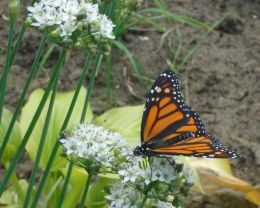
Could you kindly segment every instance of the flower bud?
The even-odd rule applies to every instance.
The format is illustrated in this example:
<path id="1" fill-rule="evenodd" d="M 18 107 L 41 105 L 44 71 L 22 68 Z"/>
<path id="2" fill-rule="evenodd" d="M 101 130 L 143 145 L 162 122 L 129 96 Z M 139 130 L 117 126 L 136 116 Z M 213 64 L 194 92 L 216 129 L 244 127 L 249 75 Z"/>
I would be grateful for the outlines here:
<path id="1" fill-rule="evenodd" d="M 25 24 L 28 28 L 28 26 L 31 26 L 32 22 L 33 22 L 31 17 L 27 17 L 25 21 Z"/>
<path id="2" fill-rule="evenodd" d="M 20 12 L 20 0 L 9 0 L 8 5 L 8 10 L 9 14 L 10 22 L 14 24 L 17 20 L 19 16 Z"/>
<path id="3" fill-rule="evenodd" d="M 82 49 L 83 47 L 83 45 L 81 41 L 77 41 L 74 45 L 75 49 Z"/>
<path id="4" fill-rule="evenodd" d="M 58 38 L 59 36 L 59 32 L 57 30 L 53 30 L 50 34 L 51 38 Z"/>

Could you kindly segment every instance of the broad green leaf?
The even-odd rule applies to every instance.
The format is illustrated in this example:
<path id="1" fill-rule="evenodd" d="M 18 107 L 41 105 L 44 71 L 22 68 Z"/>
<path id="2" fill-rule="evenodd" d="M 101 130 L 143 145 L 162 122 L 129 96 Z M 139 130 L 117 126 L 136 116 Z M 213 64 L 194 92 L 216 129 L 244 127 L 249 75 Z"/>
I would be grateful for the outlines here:
<path id="1" fill-rule="evenodd" d="M 21 133 L 19 125 L 16 121 L 9 139 L 8 143 L 4 152 L 3 158 L 4 162 L 7 162 L 14 154 L 21 140 Z M 6 109 L 4 107 L 2 119 L 0 127 L 0 144 L 2 143 L 7 131 L 10 122 L 12 118 L 12 113 Z"/>
<path id="2" fill-rule="evenodd" d="M 69 187 L 63 205 L 64 208 L 68 208 L 75 207 L 80 201 L 84 190 L 88 175 L 86 171 L 83 169 L 75 166 L 73 169 L 72 174 L 70 180 Z M 89 191 L 86 204 L 87 203 L 89 207 L 103 207 L 106 203 L 106 201 L 104 197 L 106 193 L 104 191 L 104 187 L 114 183 L 118 180 L 118 176 L 114 174 L 105 174 L 98 176 L 94 176 L 93 181 L 95 182 L 91 184 Z M 62 168 L 61 170 L 62 174 L 66 174 L 67 173 L 67 169 L 66 168 Z"/>
<path id="3" fill-rule="evenodd" d="M 140 143 L 140 132 L 141 120 L 143 112 L 143 105 L 139 105 L 141 106 L 136 106 L 116 108 L 110 110 L 106 112 L 102 115 L 98 117 L 93 121 L 96 123 L 105 126 L 105 127 L 118 132 L 120 133 L 127 138 L 130 143 L 138 144 L 139 141 Z"/>
<path id="4" fill-rule="evenodd" d="M 0 207 L 9 208 L 18 208 L 22 206 L 21 201 L 19 199 L 18 195 L 15 191 L 15 188 L 12 186 L 10 186 L 2 195 L 0 199 Z M 20 187 L 24 190 L 21 191 L 25 192 L 28 186 L 26 180 L 20 180 L 19 183 Z"/>
<path id="5" fill-rule="evenodd" d="M 104 174 L 103 177 L 98 177 L 95 183 L 90 186 L 89 192 L 87 198 L 87 203 L 88 207 L 95 208 L 100 208 L 105 207 L 106 203 L 107 205 L 107 200 L 105 199 L 105 195 L 107 194 L 104 189 L 106 187 L 110 185 L 115 183 L 118 179 L 115 177 L 109 177 L 111 176 L 106 177 Z"/>
<path id="6" fill-rule="evenodd" d="M 88 175 L 86 171 L 84 169 L 74 166 L 72 172 L 68 189 L 65 199 L 64 204 L 63 202 L 63 207 L 66 208 L 76 207 L 76 205 L 80 202 L 81 196 L 83 192 L 87 179 Z M 62 168 L 61 171 L 64 175 L 67 173 L 67 169 L 66 168 Z"/>
<path id="7" fill-rule="evenodd" d="M 52 115 L 50 120 L 49 127 L 45 143 L 44 145 L 42 157 L 40 163 L 40 167 L 43 168 L 45 167 L 47 163 L 54 145 L 58 138 L 60 133 L 61 128 L 63 123 L 69 107 L 74 94 L 74 90 L 70 92 L 62 93 L 57 93 L 53 108 Z M 24 107 L 22 111 L 20 122 L 20 126 L 22 131 L 22 135 L 24 135 L 31 121 L 39 103 L 44 93 L 43 89 L 36 89 L 31 95 L 28 101 Z M 28 151 L 30 158 L 34 161 L 36 156 L 38 147 L 40 140 L 48 108 L 50 100 L 50 96 L 34 129 L 26 147 L 27 152 Z M 83 87 L 80 92 L 68 125 L 67 128 L 70 128 L 79 123 L 86 95 L 86 91 Z M 66 159 L 60 156 L 61 150 L 60 148 L 53 165 L 53 170 L 58 169 L 63 166 L 67 163 Z M 89 104 L 86 118 L 86 122 L 91 121 L 93 117 L 92 111 Z"/>

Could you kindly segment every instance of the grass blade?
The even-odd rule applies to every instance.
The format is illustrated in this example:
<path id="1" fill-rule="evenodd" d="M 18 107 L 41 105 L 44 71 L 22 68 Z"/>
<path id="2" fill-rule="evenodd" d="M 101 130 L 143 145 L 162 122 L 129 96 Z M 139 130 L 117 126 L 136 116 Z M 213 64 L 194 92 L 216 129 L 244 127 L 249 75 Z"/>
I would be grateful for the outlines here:
<path id="1" fill-rule="evenodd" d="M 137 62 L 135 60 L 132 54 L 128 49 L 122 42 L 115 40 L 113 42 L 114 45 L 125 53 L 128 58 L 130 62 L 133 67 L 135 73 L 141 85 L 143 85 L 143 81 L 141 77 L 142 77 L 144 73 L 143 72 L 141 68 Z"/>

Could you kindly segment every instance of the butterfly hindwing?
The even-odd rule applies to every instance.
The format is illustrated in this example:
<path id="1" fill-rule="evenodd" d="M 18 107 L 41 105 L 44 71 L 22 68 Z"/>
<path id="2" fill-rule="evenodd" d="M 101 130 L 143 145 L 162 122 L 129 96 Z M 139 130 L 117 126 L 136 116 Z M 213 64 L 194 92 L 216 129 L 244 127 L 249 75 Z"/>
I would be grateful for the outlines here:
<path id="1" fill-rule="evenodd" d="M 175 143 L 171 145 L 159 148 L 154 148 L 153 151 L 156 154 L 179 155 L 188 156 L 200 157 L 211 158 L 234 158 L 239 157 L 239 154 L 234 151 L 224 148 L 222 144 L 219 139 L 217 139 L 211 135 L 205 134 L 204 136 L 194 137 L 189 138 L 185 140 Z"/>

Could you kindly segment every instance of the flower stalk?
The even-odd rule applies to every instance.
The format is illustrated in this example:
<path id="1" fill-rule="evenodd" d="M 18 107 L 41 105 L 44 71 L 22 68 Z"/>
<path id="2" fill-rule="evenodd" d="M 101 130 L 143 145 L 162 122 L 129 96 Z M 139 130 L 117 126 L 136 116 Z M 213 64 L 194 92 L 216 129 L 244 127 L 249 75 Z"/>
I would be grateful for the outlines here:
<path id="1" fill-rule="evenodd" d="M 3 110 L 5 94 L 6 92 L 6 87 L 7 83 L 8 75 L 10 71 L 11 54 L 12 42 L 14 30 L 14 22 L 12 21 L 10 21 L 9 29 L 8 40 L 6 56 L 5 66 L 0 82 L 0 125 L 1 123 Z"/>
<path id="2" fill-rule="evenodd" d="M 148 193 L 144 195 L 142 202 L 139 208 L 144 208 L 145 206 L 145 204 L 148 198 Z"/>
<path id="3" fill-rule="evenodd" d="M 93 175 L 91 174 L 89 174 L 87 180 L 84 190 L 81 200 L 79 208 L 84 208 L 84 207 L 86 200 L 86 199 L 90 185 Z"/>
<path id="4" fill-rule="evenodd" d="M 8 5 L 8 10 L 10 22 L 13 24 L 15 24 L 20 14 L 20 0 L 9 0 Z"/>

